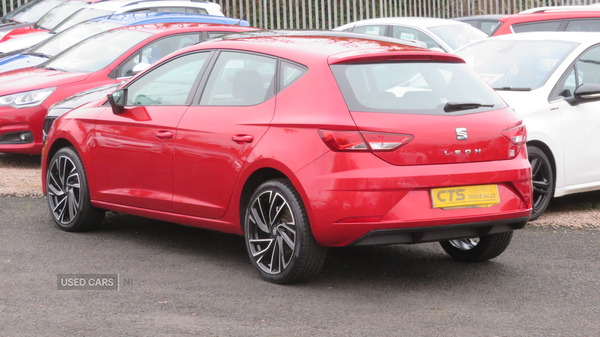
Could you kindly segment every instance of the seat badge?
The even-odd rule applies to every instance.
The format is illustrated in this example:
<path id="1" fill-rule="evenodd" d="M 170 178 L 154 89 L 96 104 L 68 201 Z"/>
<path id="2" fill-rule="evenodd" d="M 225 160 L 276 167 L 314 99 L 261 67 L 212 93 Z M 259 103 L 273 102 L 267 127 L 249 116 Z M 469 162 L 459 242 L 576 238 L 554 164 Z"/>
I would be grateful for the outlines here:
<path id="1" fill-rule="evenodd" d="M 457 128 L 456 129 L 456 139 L 459 140 L 467 140 L 468 138 L 467 128 L 461 127 Z"/>

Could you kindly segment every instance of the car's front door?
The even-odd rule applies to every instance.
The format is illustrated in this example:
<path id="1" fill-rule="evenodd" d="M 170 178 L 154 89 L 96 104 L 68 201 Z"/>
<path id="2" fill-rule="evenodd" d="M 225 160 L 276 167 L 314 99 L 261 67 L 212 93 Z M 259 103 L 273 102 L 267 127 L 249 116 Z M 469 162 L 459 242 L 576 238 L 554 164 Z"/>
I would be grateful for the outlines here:
<path id="1" fill-rule="evenodd" d="M 173 166 L 174 210 L 178 213 L 210 218 L 218 218 L 224 215 L 240 171 L 250 153 L 267 130 L 275 110 L 274 82 L 277 59 L 269 56 L 235 51 L 221 51 L 218 56 L 210 73 L 206 80 L 198 103 L 190 107 L 183 117 L 177 131 Z"/>
<path id="2" fill-rule="evenodd" d="M 600 141 L 600 101 L 583 101 L 569 104 L 568 100 L 572 98 L 576 88 L 586 83 L 593 83 L 600 84 L 600 46 L 595 46 L 582 54 L 561 80 L 553 92 L 554 98 L 551 97 L 553 108 L 560 111 L 564 152 L 565 184 L 569 186 L 585 184 L 600 184 Z"/>
<path id="3" fill-rule="evenodd" d="M 197 83 L 198 75 L 209 56 L 209 52 L 184 55 L 170 60 L 153 69 L 137 79 L 125 88 L 127 101 L 125 110 L 119 114 L 114 114 L 111 108 L 107 108 L 99 115 L 93 136 L 95 145 L 93 149 L 96 182 L 99 200 L 129 206 L 162 211 L 172 211 L 173 182 L 172 177 L 172 158 L 176 128 L 191 102 L 192 89 Z"/>

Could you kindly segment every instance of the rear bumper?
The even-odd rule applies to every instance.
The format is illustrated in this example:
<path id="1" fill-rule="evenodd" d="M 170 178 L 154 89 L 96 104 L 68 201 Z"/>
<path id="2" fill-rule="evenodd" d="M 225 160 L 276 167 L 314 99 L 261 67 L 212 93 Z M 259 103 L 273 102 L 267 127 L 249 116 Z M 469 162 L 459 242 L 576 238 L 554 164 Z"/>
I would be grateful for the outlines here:
<path id="1" fill-rule="evenodd" d="M 514 159 L 501 161 L 430 165 L 392 166 L 371 155 L 331 153 L 321 157 L 297 173 L 302 188 L 303 200 L 309 200 L 306 204 L 312 231 L 317 242 L 322 246 L 333 247 L 337 246 L 427 242 L 472 237 L 523 228 L 532 211 L 531 196 L 532 192 L 531 171 L 526 150 Z M 442 187 L 467 186 L 493 184 L 498 186 L 500 203 L 488 207 L 447 209 L 433 208 L 430 189 Z"/>
<path id="2" fill-rule="evenodd" d="M 485 235 L 501 233 L 517 229 L 523 229 L 528 220 L 528 217 L 523 217 L 497 221 L 478 222 L 443 226 L 437 226 L 379 230 L 375 230 L 370 232 L 351 244 L 356 246 L 390 244 L 410 244 L 430 242 L 445 241 L 455 239 L 480 237 Z"/>

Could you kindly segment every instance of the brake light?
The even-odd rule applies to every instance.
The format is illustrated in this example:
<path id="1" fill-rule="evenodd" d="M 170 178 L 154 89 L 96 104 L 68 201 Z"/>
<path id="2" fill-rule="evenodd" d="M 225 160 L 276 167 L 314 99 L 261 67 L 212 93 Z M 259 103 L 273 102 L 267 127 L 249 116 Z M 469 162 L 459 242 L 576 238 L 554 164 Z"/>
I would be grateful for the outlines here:
<path id="1" fill-rule="evenodd" d="M 527 134 L 525 125 L 519 125 L 519 126 L 508 129 L 502 131 L 502 133 L 512 144 L 517 145 L 522 145 L 526 143 L 527 139 Z"/>
<path id="2" fill-rule="evenodd" d="M 407 144 L 413 139 L 413 135 L 388 133 L 370 132 L 348 131 L 319 130 L 319 133 L 324 142 L 334 151 L 372 151 L 376 152 L 389 151 L 393 151 Z"/>
<path id="3" fill-rule="evenodd" d="M 502 134 L 509 140 L 512 145 L 508 147 L 508 157 L 512 158 L 516 157 L 520 150 L 522 146 L 526 143 L 527 139 L 527 134 L 525 125 L 521 125 L 508 129 L 502 131 Z"/>

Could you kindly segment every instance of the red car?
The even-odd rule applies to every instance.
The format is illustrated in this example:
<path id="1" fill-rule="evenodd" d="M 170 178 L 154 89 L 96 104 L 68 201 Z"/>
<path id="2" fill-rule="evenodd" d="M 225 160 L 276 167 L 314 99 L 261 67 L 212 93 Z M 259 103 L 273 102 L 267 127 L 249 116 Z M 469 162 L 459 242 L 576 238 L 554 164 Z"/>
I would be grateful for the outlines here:
<path id="1" fill-rule="evenodd" d="M 571 10 L 549 9 L 537 11 L 538 12 L 517 14 L 501 17 L 500 21 L 490 36 L 527 32 L 542 31 L 565 31 L 588 32 L 600 32 L 600 6 L 597 10 L 584 6 L 579 6 L 583 9 L 579 11 Z"/>
<path id="2" fill-rule="evenodd" d="M 525 146 L 526 130 L 521 119 L 457 56 L 400 44 L 371 40 L 367 35 L 339 32 L 319 34 L 252 32 L 210 41 L 181 50 L 139 74 L 105 100 L 88 103 L 58 118 L 51 129 L 43 155 L 43 184 L 53 220 L 65 231 L 84 231 L 99 225 L 106 209 L 245 236 L 250 259 L 263 278 L 274 283 L 293 283 L 309 278 L 320 270 L 326 255 L 326 247 L 432 242 L 437 240 L 451 257 L 467 261 L 484 261 L 500 255 L 509 244 L 514 229 L 524 228 L 532 209 L 531 173 Z"/>
<path id="3" fill-rule="evenodd" d="M 228 33 L 258 30 L 256 28 L 217 24 L 187 23 L 162 23 L 155 24 L 121 27 L 101 33 L 79 43 L 37 67 L 27 68 L 0 73 L 0 152 L 7 152 L 29 154 L 41 154 L 43 142 L 43 124 L 47 110 L 51 105 L 76 93 L 107 84 L 119 82 L 133 74 L 134 67 L 141 63 L 150 64 L 178 49 L 210 38 Z"/>

